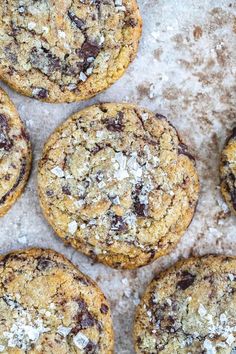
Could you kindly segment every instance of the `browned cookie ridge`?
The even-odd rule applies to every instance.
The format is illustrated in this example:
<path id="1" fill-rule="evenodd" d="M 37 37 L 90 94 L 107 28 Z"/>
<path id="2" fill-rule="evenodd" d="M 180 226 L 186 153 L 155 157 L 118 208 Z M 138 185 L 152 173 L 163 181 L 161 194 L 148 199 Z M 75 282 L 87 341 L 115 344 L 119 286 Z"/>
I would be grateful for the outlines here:
<path id="1" fill-rule="evenodd" d="M 36 1 L 2 0 L 0 8 L 0 77 L 16 90 L 25 95 L 49 102 L 71 102 L 89 98 L 108 87 L 121 77 L 136 54 L 141 33 L 142 23 L 136 0 L 40 0 Z"/>
<path id="2" fill-rule="evenodd" d="M 168 354 L 172 353 L 185 354 L 234 354 L 236 349 L 236 259 L 222 256 L 207 256 L 202 258 L 194 258 L 179 262 L 175 266 L 160 274 L 148 287 L 137 309 L 134 328 L 135 349 L 137 354 Z"/>
<path id="3" fill-rule="evenodd" d="M 221 191 L 230 209 L 236 214 L 236 126 L 232 131 L 231 135 L 227 139 L 224 148 L 222 152 L 221 159 L 220 173 L 221 177 Z"/>
<path id="4" fill-rule="evenodd" d="M 110 266 L 130 269 L 140 267 L 169 252 L 179 241 L 192 219 L 198 198 L 199 182 L 193 158 L 188 152 L 186 146 L 182 144 L 175 130 L 164 117 L 130 104 L 115 104 L 111 103 L 91 106 L 73 115 L 52 134 L 45 146 L 39 166 L 38 183 L 40 202 L 45 216 L 56 232 L 63 240 L 88 255 Z"/>
<path id="5" fill-rule="evenodd" d="M 25 128 L 13 104 L 5 92 L 0 88 L 0 216 L 3 216 L 21 194 L 25 186 L 30 172 L 31 162 L 31 147 L 28 136 L 25 130 Z"/>
<path id="6" fill-rule="evenodd" d="M 47 354 L 51 353 L 60 354 L 112 354 L 114 342 L 111 315 L 109 305 L 105 297 L 95 283 L 89 278 L 83 274 L 71 263 L 61 255 L 53 251 L 38 249 L 31 249 L 12 253 L 0 258 L 0 340 L 0 352 L 15 354 L 28 353 Z"/>

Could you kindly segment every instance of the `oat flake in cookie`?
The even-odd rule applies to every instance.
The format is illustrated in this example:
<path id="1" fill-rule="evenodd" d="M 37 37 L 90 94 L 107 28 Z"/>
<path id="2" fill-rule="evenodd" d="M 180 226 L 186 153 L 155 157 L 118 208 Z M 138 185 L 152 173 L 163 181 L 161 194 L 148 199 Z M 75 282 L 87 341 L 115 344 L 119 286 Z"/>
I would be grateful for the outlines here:
<path id="1" fill-rule="evenodd" d="M 194 258 L 180 262 L 154 279 L 148 287 L 137 309 L 134 330 L 135 348 L 137 354 L 155 354 L 159 353 L 168 354 L 173 353 L 184 354 L 232 354 L 236 352 L 236 258 L 217 256 L 209 256 L 202 258 Z"/>
<path id="2" fill-rule="evenodd" d="M 236 126 L 232 132 L 230 136 L 227 140 L 221 156 L 221 165 L 220 169 L 221 179 L 221 191 L 228 205 L 232 211 L 236 214 Z"/>
<path id="3" fill-rule="evenodd" d="M 50 250 L 32 249 L 12 253 L 0 258 L 0 352 L 7 353 L 36 353 L 45 354 L 49 353 L 62 354 L 76 353 L 81 354 L 113 354 L 113 334 L 111 316 L 109 306 L 103 294 L 94 282 L 82 273 L 71 263 L 61 255 Z"/>
<path id="4" fill-rule="evenodd" d="M 89 98 L 108 87 L 122 76 L 127 67 L 135 57 L 141 32 L 142 23 L 136 0 L 40 0 L 36 1 L 28 0 L 2 0 L 0 8 L 0 77 L 17 91 L 25 95 L 49 102 L 71 102 Z"/>
<path id="5" fill-rule="evenodd" d="M 20 119 L 15 107 L 5 92 L 0 87 L 0 216 L 3 216 L 21 194 L 25 186 L 29 175 L 31 164 L 31 148 L 28 136 L 21 120 Z"/>
<path id="6" fill-rule="evenodd" d="M 198 196 L 199 186 L 198 178 L 193 158 L 187 151 L 186 146 L 181 143 L 175 129 L 162 117 L 132 105 L 111 103 L 92 106 L 73 115 L 52 134 L 45 146 L 39 167 L 38 180 L 40 201 L 45 216 L 56 232 L 66 242 L 88 255 L 112 267 L 135 268 L 146 264 L 170 251 L 176 244 L 188 226 L 193 216 Z"/>

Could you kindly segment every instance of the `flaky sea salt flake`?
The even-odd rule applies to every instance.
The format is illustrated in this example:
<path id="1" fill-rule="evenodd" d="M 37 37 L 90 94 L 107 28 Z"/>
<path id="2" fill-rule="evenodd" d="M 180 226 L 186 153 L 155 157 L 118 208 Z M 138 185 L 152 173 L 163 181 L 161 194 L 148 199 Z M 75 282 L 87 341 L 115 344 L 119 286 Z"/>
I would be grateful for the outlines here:
<path id="1" fill-rule="evenodd" d="M 57 330 L 57 333 L 64 337 L 65 337 L 71 332 L 72 328 L 70 327 L 59 326 Z"/>
<path id="2" fill-rule="evenodd" d="M 72 221 L 68 224 L 68 232 L 73 235 L 77 230 L 78 226 L 77 222 L 74 220 Z"/>
<path id="3" fill-rule="evenodd" d="M 65 175 L 63 170 L 58 166 L 54 167 L 52 170 L 51 168 L 51 172 L 55 175 L 60 178 L 64 177 L 64 175 Z"/>
<path id="4" fill-rule="evenodd" d="M 89 343 L 89 339 L 83 334 L 79 332 L 73 339 L 74 344 L 78 347 L 77 348 L 81 349 L 81 350 L 85 348 L 88 344 Z"/>

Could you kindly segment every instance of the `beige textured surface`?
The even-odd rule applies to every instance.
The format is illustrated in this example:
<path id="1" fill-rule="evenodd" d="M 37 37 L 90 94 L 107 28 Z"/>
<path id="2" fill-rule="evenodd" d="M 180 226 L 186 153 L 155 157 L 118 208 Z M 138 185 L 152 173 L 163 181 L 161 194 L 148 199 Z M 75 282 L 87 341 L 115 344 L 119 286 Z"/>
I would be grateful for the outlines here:
<path id="1" fill-rule="evenodd" d="M 170 252 L 176 245 L 192 220 L 195 211 L 199 193 L 199 182 L 193 157 L 189 153 L 186 147 L 179 139 L 176 131 L 163 116 L 154 115 L 153 113 L 131 104 L 112 104 L 92 105 L 71 117 L 54 132 L 45 145 L 39 167 L 38 183 L 40 200 L 45 216 L 56 232 L 63 240 L 96 260 L 116 268 L 134 269 L 146 264 Z"/>
<path id="2" fill-rule="evenodd" d="M 134 333 L 136 354 L 154 354 L 159 353 L 168 354 L 172 353 L 185 354 L 195 354 L 199 353 L 214 354 L 234 354 L 236 346 L 235 340 L 236 328 L 236 320 L 235 316 L 236 310 L 236 258 L 211 256 L 200 258 L 192 258 L 184 262 L 180 262 L 175 266 L 159 275 L 148 287 L 142 300 L 137 309 Z"/>
<path id="3" fill-rule="evenodd" d="M 142 23 L 137 5 L 136 0 L 108 0 L 104 1 L 96 0 L 46 0 L 34 1 L 2 0 L 0 10 L 0 77 L 22 94 L 49 102 L 71 102 L 89 98 L 104 90 L 121 77 L 134 58 L 136 54 L 141 33 Z"/>
<path id="4" fill-rule="evenodd" d="M 6 354 L 21 354 L 25 353 L 44 354 L 54 353 L 59 354 L 99 354 L 113 354 L 113 333 L 110 309 L 106 299 L 93 281 L 81 273 L 77 268 L 61 255 L 49 250 L 31 249 L 29 250 L 8 254 L 0 258 L 0 351 Z"/>
<path id="5" fill-rule="evenodd" d="M 117 340 L 116 354 L 133 354 L 132 339 L 132 324 L 135 305 L 146 286 L 158 270 L 171 264 L 180 257 L 195 254 L 204 254 L 210 252 L 224 253 L 236 255 L 235 217 L 230 214 L 220 194 L 219 187 L 219 169 L 220 153 L 226 138 L 234 124 L 236 117 L 235 69 L 236 65 L 236 45 L 235 22 L 236 11 L 234 2 L 229 0 L 168 0 L 139 0 L 140 9 L 144 20 L 144 32 L 138 56 L 125 76 L 99 97 L 82 104 L 60 105 L 44 104 L 18 95 L 8 90 L 20 113 L 29 128 L 34 150 L 34 166 L 32 176 L 24 194 L 4 218 L 0 218 L 0 245 L 2 254 L 11 249 L 36 245 L 53 248 L 63 253 L 80 266 L 81 270 L 96 280 L 111 301 Z M 116 271 L 99 264 L 92 265 L 89 259 L 63 244 L 53 233 L 41 213 L 36 194 L 36 166 L 42 150 L 43 144 L 55 128 L 68 116 L 85 106 L 100 101 L 127 101 L 134 102 L 155 112 L 163 114 L 174 124 L 197 159 L 197 167 L 200 174 L 201 192 L 196 214 L 189 228 L 178 247 L 171 255 L 153 263 L 136 271 Z"/>

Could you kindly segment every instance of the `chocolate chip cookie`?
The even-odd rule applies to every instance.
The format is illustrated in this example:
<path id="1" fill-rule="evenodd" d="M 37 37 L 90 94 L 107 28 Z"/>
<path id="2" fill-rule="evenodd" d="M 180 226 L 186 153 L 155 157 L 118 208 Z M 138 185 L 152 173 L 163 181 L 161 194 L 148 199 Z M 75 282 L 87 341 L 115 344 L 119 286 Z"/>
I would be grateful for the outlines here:
<path id="1" fill-rule="evenodd" d="M 7 353 L 38 353 L 45 354 L 49 353 L 62 354 L 76 353 L 81 354 L 113 354 L 113 334 L 111 316 L 109 306 L 105 297 L 95 283 L 89 278 L 83 274 L 71 263 L 61 255 L 50 250 L 32 249 L 12 253 L 0 258 L 0 352 Z"/>
<path id="2" fill-rule="evenodd" d="M 40 0 L 36 1 L 28 0 L 2 0 L 0 8 L 0 77 L 17 91 L 25 95 L 49 102 L 71 102 L 89 98 L 108 87 L 121 77 L 136 54 L 141 33 L 142 22 L 136 0 Z"/>
<path id="3" fill-rule="evenodd" d="M 226 143 L 222 153 L 221 160 L 220 174 L 221 176 L 221 191 L 228 205 L 232 211 L 236 214 L 236 126 L 232 132 L 230 136 L 226 141 Z"/>
<path id="4" fill-rule="evenodd" d="M 20 119 L 15 107 L 5 92 L 0 87 L 0 216 L 3 216 L 21 194 L 27 181 L 29 175 L 31 164 L 31 148 L 28 136 L 21 120 Z"/>
<path id="5" fill-rule="evenodd" d="M 111 103 L 91 106 L 73 115 L 52 134 L 45 146 L 39 166 L 38 183 L 40 202 L 45 216 L 58 235 L 66 242 L 88 255 L 112 267 L 135 268 L 146 264 L 170 251 L 177 243 L 188 226 L 193 216 L 198 198 L 199 183 L 194 161 L 186 146 L 181 142 L 175 130 L 163 116 L 154 114 L 130 104 L 116 104 Z"/>
<path id="6" fill-rule="evenodd" d="M 236 350 L 236 258 L 217 256 L 209 256 L 202 258 L 194 258 L 177 263 L 177 265 L 162 273 L 149 285 L 137 310 L 134 329 L 135 348 L 137 354 L 175 353 L 198 354 L 204 353 L 209 354 L 233 354 Z"/>

